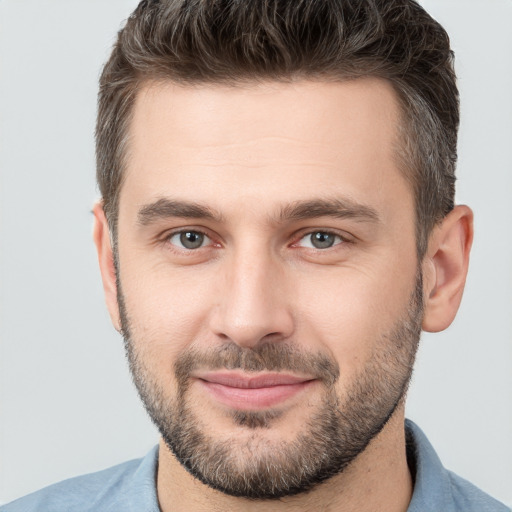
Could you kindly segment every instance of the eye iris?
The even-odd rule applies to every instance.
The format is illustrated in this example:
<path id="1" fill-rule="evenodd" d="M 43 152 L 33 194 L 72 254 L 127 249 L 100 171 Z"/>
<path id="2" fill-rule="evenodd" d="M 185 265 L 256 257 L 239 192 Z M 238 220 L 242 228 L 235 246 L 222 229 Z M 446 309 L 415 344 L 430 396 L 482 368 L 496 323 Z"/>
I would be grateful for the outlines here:
<path id="1" fill-rule="evenodd" d="M 320 249 L 328 248 L 333 246 L 336 237 L 332 234 L 324 232 L 316 232 L 311 235 L 311 242 L 314 247 Z"/>
<path id="2" fill-rule="evenodd" d="M 184 232 L 180 234 L 180 241 L 183 246 L 188 249 L 195 249 L 200 247 L 203 243 L 204 239 L 204 235 L 200 233 L 191 231 L 193 232 Z"/>

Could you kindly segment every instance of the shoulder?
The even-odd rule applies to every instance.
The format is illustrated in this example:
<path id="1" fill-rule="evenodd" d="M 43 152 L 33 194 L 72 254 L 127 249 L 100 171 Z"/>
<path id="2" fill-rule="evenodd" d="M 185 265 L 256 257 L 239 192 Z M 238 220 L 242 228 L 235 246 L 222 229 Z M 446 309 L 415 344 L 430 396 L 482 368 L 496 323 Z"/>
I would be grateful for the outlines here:
<path id="1" fill-rule="evenodd" d="M 10 503 L 0 508 L 0 512 L 61 512 L 68 511 L 79 512 L 94 511 L 103 512 L 119 510 L 130 510 L 134 504 L 143 502 L 152 504 L 156 503 L 155 479 L 157 459 L 157 446 L 148 453 L 145 458 L 132 460 L 101 471 L 69 479 L 42 489 Z M 149 506 L 140 510 L 153 510 Z"/>
<path id="2" fill-rule="evenodd" d="M 449 481 L 453 500 L 458 510 L 466 512 L 511 512 L 511 509 L 482 491 L 474 485 L 468 481 L 450 471 L 447 471 Z"/>
<path id="3" fill-rule="evenodd" d="M 410 421 L 406 420 L 406 429 L 408 460 L 415 478 L 413 494 L 408 512 L 436 512 L 441 510 L 445 512 L 511 512 L 509 508 L 482 491 L 468 481 L 445 469 L 429 441 L 419 427 Z"/>

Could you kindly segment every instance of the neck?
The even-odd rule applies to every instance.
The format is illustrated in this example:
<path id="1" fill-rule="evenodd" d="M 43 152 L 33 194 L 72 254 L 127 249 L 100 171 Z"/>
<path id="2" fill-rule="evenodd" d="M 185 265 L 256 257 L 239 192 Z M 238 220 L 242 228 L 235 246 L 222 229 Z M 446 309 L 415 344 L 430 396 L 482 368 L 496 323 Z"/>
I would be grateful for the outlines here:
<path id="1" fill-rule="evenodd" d="M 200 482 L 188 473 L 175 458 L 162 440 L 160 444 L 157 489 L 161 512 L 237 511 L 252 512 L 268 511 L 270 504 L 275 512 L 321 510 L 327 512 L 367 512 L 377 510 L 384 512 L 405 512 L 411 499 L 413 485 L 406 457 L 403 407 L 398 409 L 380 433 L 350 465 L 345 471 L 308 492 L 291 497 L 273 501 L 257 501 L 229 496 L 212 489 Z"/>

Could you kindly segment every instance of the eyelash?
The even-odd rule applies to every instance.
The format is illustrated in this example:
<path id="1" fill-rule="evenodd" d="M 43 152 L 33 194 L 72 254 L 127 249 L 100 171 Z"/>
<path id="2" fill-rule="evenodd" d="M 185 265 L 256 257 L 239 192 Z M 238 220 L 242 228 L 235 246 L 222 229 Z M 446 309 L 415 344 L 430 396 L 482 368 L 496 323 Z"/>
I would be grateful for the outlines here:
<path id="1" fill-rule="evenodd" d="M 353 240 L 346 235 L 332 230 L 327 230 L 318 229 L 300 233 L 300 237 L 293 237 L 296 241 L 289 245 L 293 248 L 302 247 L 309 250 L 324 252 L 328 251 L 330 249 L 334 249 L 338 246 L 353 243 Z M 187 253 L 192 253 L 199 249 L 211 246 L 221 247 L 221 243 L 215 243 L 212 236 L 200 229 L 180 229 L 167 234 L 166 234 L 163 241 L 169 245 L 175 250 Z M 323 248 L 302 246 L 301 247 L 300 242 L 316 234 L 319 234 L 336 237 L 332 245 Z M 187 233 L 193 233 L 204 237 L 201 245 L 196 248 L 189 248 L 180 246 L 176 243 L 170 242 L 174 237 L 183 235 Z M 205 246 L 203 243 L 209 241 Z"/>
<path id="2" fill-rule="evenodd" d="M 341 234 L 335 231 L 317 229 L 303 233 L 297 241 L 292 244 L 292 247 L 302 247 L 310 250 L 314 250 L 324 252 L 330 249 L 333 249 L 340 245 L 347 243 L 351 243 L 347 236 Z M 298 245 L 303 241 L 309 239 L 313 245 L 312 237 L 316 234 L 317 235 L 331 236 L 335 239 L 331 245 L 322 248 L 318 247 L 310 247 Z"/>
<path id="3" fill-rule="evenodd" d="M 179 229 L 181 230 L 174 231 L 165 235 L 164 241 L 174 248 L 180 251 L 189 252 L 194 252 L 195 250 L 203 248 L 209 245 L 215 245 L 219 246 L 220 244 L 212 244 L 213 240 L 212 237 L 202 230 L 198 229 Z M 208 241 L 209 239 L 210 243 L 206 245 L 200 245 L 199 247 L 195 248 L 180 247 L 175 243 L 170 242 L 174 237 L 183 235 L 188 233 L 193 233 L 204 237 L 204 241 Z"/>

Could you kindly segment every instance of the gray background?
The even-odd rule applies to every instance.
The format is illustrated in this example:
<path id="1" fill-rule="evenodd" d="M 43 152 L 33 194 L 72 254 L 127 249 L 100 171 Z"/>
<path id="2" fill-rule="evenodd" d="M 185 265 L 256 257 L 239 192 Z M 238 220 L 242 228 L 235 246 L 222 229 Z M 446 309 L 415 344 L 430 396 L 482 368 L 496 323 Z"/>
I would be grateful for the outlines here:
<path id="1" fill-rule="evenodd" d="M 132 0 L 0 0 L 0 209 L 1 246 L 0 257 L 0 504 L 58 480 L 143 455 L 158 439 L 138 401 L 125 366 L 121 340 L 110 324 L 104 305 L 92 241 L 90 208 L 97 195 L 94 182 L 93 134 L 97 77 L 121 22 L 137 3 Z M 443 334 L 424 336 L 407 412 L 427 433 L 446 465 L 507 503 L 512 504 L 512 156 L 512 2 L 508 0 L 424 0 L 423 5 L 449 30 L 456 53 L 462 100 L 458 200 L 473 206 L 476 216 L 476 238 L 465 299 L 455 324 Z"/>

